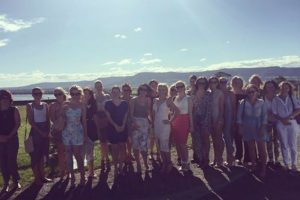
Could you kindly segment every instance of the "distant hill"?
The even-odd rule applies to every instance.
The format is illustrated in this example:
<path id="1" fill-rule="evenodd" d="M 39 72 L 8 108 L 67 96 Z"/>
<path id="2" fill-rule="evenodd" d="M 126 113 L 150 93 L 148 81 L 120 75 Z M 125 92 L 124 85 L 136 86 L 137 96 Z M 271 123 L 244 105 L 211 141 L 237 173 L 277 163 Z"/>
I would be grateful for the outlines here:
<path id="1" fill-rule="evenodd" d="M 110 88 L 114 85 L 121 85 L 124 83 L 128 83 L 135 87 L 142 83 L 148 83 L 151 79 L 155 79 L 161 82 L 172 84 L 178 80 L 182 80 L 188 82 L 188 78 L 191 74 L 195 74 L 197 76 L 204 76 L 208 77 L 221 72 L 226 74 L 237 75 L 242 76 L 246 81 L 253 73 L 258 74 L 265 80 L 274 78 L 280 75 L 288 78 L 295 79 L 300 79 L 300 67 L 296 68 L 272 67 L 264 67 L 262 68 L 230 68 L 215 70 L 192 72 L 161 72 L 163 73 L 155 72 L 147 72 L 139 73 L 135 75 L 131 76 L 117 77 L 109 77 L 99 78 L 103 83 L 105 88 Z M 40 87 L 46 90 L 51 90 L 54 88 L 59 86 L 68 89 L 72 84 L 77 84 L 83 87 L 87 86 L 92 87 L 95 80 L 89 81 L 83 81 L 61 82 L 47 82 L 35 84 L 20 87 L 8 88 L 11 90 L 17 92 L 30 90 L 34 87 Z"/>

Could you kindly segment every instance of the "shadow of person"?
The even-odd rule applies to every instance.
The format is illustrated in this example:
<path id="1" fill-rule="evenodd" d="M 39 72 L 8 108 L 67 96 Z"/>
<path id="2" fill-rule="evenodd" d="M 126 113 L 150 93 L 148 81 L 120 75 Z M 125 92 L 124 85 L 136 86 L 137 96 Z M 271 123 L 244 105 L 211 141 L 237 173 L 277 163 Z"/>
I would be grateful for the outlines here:
<path id="1" fill-rule="evenodd" d="M 68 184 L 69 180 L 69 178 L 68 178 L 64 180 L 61 180 L 57 182 L 53 185 L 51 189 L 48 193 L 43 199 L 44 200 L 58 199 L 62 199 L 64 198 L 64 194 Z"/>
<path id="2" fill-rule="evenodd" d="M 108 178 L 108 175 L 110 170 L 101 170 L 99 175 L 99 179 L 97 185 L 94 187 L 91 186 L 90 196 L 89 200 L 94 199 L 111 199 L 111 191 L 107 182 Z"/>
<path id="3" fill-rule="evenodd" d="M 226 178 L 222 173 L 221 169 L 217 169 L 210 166 L 207 166 L 207 167 L 203 169 L 204 178 L 205 178 L 208 184 L 212 189 L 212 190 L 216 191 L 221 187 L 223 187 L 229 184 L 230 181 L 226 179 Z"/>
<path id="4" fill-rule="evenodd" d="M 18 200 L 31 199 L 36 199 L 37 195 L 38 197 L 39 192 L 43 186 L 41 185 L 37 185 L 33 183 L 21 193 L 14 199 Z"/>

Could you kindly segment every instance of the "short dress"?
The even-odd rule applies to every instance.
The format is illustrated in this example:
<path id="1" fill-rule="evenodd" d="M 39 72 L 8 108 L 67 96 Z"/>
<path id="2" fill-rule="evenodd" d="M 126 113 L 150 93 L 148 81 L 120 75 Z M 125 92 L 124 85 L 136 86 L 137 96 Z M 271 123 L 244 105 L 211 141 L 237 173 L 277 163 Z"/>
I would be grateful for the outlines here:
<path id="1" fill-rule="evenodd" d="M 83 145 L 84 141 L 84 132 L 81 120 L 82 112 L 81 108 L 74 108 L 68 107 L 65 113 L 66 119 L 66 125 L 63 131 L 62 132 L 62 138 L 64 145 Z"/>
<path id="2" fill-rule="evenodd" d="M 168 120 L 170 109 L 167 105 L 166 99 L 163 103 L 162 102 L 159 106 L 158 102 L 158 98 L 154 100 L 153 110 L 155 114 L 154 127 L 154 132 L 159 144 L 160 150 L 164 152 L 168 152 L 170 151 L 170 147 L 169 143 L 170 139 L 171 128 L 170 124 L 168 124 L 164 123 L 164 120 Z"/>
<path id="3" fill-rule="evenodd" d="M 111 118 L 117 125 L 121 126 L 123 122 L 125 116 L 128 112 L 129 106 L 127 102 L 123 100 L 121 102 L 119 105 L 115 105 L 112 100 L 110 100 L 105 103 L 105 110 L 109 113 Z M 117 132 L 115 128 L 110 122 L 107 128 L 108 130 L 108 141 L 112 144 L 126 143 L 128 136 L 127 126 L 125 126 L 125 129 L 121 132 Z"/>
<path id="4" fill-rule="evenodd" d="M 260 129 L 262 125 L 267 125 L 267 109 L 266 105 L 262 99 L 257 99 L 256 103 L 253 105 L 246 99 L 242 99 L 244 100 L 241 100 L 238 108 L 237 119 L 237 123 L 243 125 L 243 140 L 246 141 L 254 140 L 257 141 L 267 141 L 268 139 L 267 131 L 265 129 L 265 131 L 261 136 L 259 133 Z"/>

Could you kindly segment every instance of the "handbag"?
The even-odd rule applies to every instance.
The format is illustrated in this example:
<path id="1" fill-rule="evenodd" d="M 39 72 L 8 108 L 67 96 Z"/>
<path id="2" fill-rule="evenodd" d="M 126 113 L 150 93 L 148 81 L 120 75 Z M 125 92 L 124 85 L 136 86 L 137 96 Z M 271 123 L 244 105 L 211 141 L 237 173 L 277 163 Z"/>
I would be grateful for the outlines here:
<path id="1" fill-rule="evenodd" d="M 300 123 L 300 114 L 298 114 L 298 115 L 294 117 L 294 118 L 299 125 Z M 290 97 L 293 107 L 293 111 L 297 110 L 295 108 L 295 106 L 294 101 L 291 95 Z"/>
<path id="2" fill-rule="evenodd" d="M 24 139 L 24 143 L 25 151 L 27 153 L 32 153 L 34 151 L 34 147 L 33 140 L 32 136 L 29 134 L 28 138 L 27 135 L 27 122 L 28 120 L 26 115 L 25 133 Z"/>

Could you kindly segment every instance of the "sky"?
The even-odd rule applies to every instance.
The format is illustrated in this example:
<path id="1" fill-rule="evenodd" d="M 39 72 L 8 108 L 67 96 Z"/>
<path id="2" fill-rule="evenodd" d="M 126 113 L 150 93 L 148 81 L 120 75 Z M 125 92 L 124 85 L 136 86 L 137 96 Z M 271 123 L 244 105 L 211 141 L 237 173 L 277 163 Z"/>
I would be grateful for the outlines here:
<path id="1" fill-rule="evenodd" d="M 49 1 L 33 0 L 0 0 L 0 87 L 19 86 L 42 82 L 81 80 L 92 80 L 100 77 L 132 75 L 144 71 L 160 72 L 173 71 L 184 72 L 237 67 L 260 67 L 269 66 L 300 67 L 300 0 L 157 0 L 53 0 Z"/>

